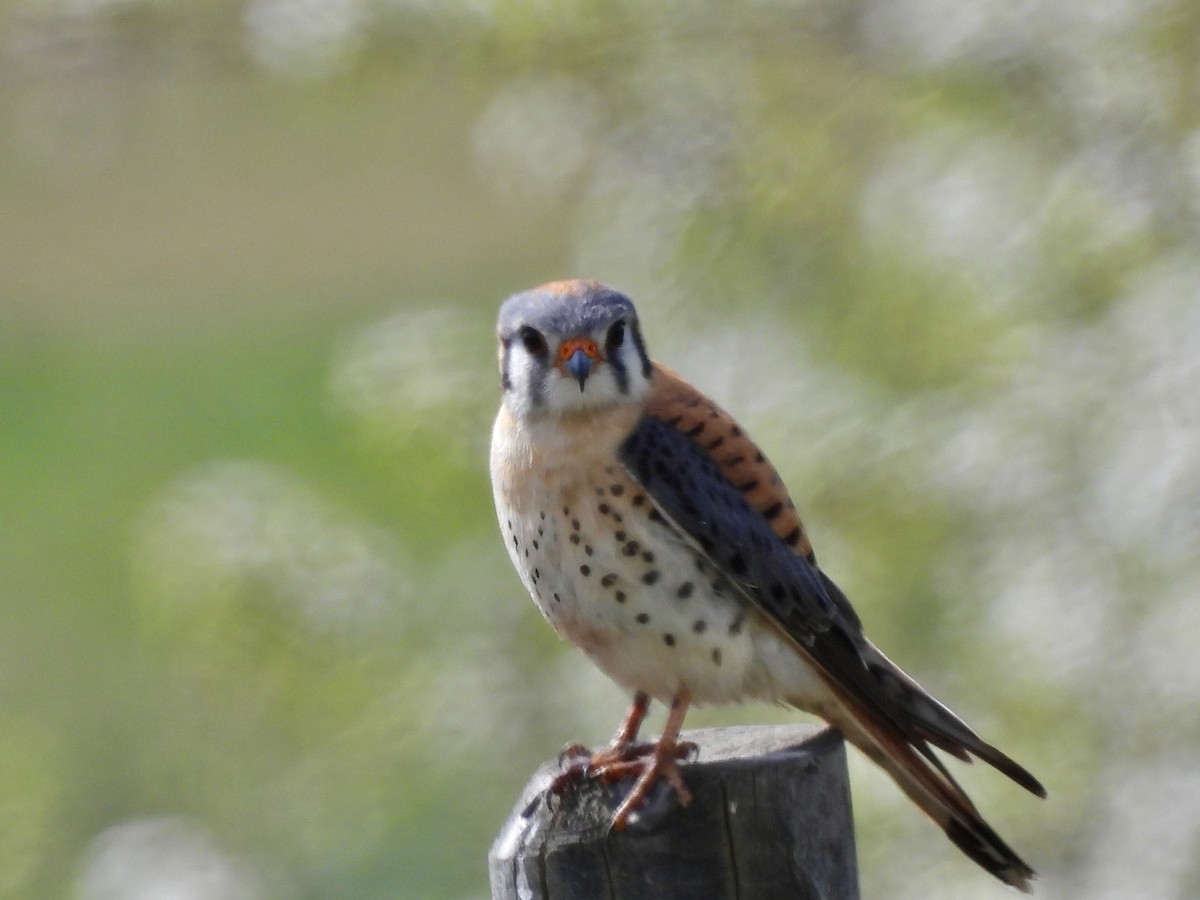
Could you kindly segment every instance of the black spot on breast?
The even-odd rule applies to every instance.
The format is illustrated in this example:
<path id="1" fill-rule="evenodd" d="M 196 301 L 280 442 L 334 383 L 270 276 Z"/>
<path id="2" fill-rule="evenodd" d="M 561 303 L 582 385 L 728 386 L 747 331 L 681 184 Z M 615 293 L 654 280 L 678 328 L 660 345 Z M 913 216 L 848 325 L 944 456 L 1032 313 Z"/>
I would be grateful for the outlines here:
<path id="1" fill-rule="evenodd" d="M 647 550 L 642 552 L 642 557 L 645 562 L 649 563 L 653 563 L 655 560 L 655 554 L 651 551 Z"/>
<path id="2" fill-rule="evenodd" d="M 779 516 L 782 512 L 784 507 L 782 502 L 776 502 L 762 511 L 762 515 L 769 521 L 773 520 Z"/>
<path id="3" fill-rule="evenodd" d="M 570 544 L 577 545 L 581 543 L 581 536 L 577 533 L 573 533 L 569 537 Z"/>
<path id="4" fill-rule="evenodd" d="M 696 634 L 700 634 L 704 633 L 707 627 L 707 624 L 705 620 L 696 620 L 692 626 L 692 631 Z"/>
<path id="5" fill-rule="evenodd" d="M 714 648 L 712 651 L 711 657 L 714 664 L 719 667 L 722 663 L 722 653 L 720 648 Z"/>
<path id="6" fill-rule="evenodd" d="M 537 539 L 532 540 L 532 545 L 535 550 L 539 549 L 539 543 Z"/>
<path id="7" fill-rule="evenodd" d="M 579 531 L 581 527 L 580 522 L 576 517 L 571 520 L 571 526 L 574 531 Z"/>
<path id="8" fill-rule="evenodd" d="M 641 579 L 644 584 L 649 585 L 655 584 L 660 579 L 660 574 L 657 570 L 651 569 L 644 574 Z"/>
<path id="9" fill-rule="evenodd" d="M 641 624 L 648 624 L 650 620 L 650 614 L 642 612 L 636 615 L 636 621 Z"/>
<path id="10" fill-rule="evenodd" d="M 607 588 L 613 586 L 617 582 L 618 578 L 617 574 L 610 573 L 603 576 L 601 580 L 602 586 Z"/>
<path id="11" fill-rule="evenodd" d="M 637 507 L 643 505 L 645 501 L 645 496 L 641 493 L 634 495 L 631 499 L 633 506 Z"/>
<path id="12" fill-rule="evenodd" d="M 731 635 L 736 635 L 740 633 L 744 625 L 745 620 L 745 616 L 744 612 L 739 612 L 730 625 L 727 632 Z"/>
<path id="13" fill-rule="evenodd" d="M 580 573 L 585 577 L 590 575 L 591 571 L 590 567 L 587 565 L 581 565 L 579 569 Z"/>
<path id="14" fill-rule="evenodd" d="M 694 584 L 688 580 L 680 585 L 676 592 L 676 596 L 681 599 L 686 599 L 691 596 L 694 590 Z"/>
<path id="15" fill-rule="evenodd" d="M 731 429 L 730 433 L 733 437 L 737 437 L 741 436 L 743 432 L 739 426 L 735 425 Z"/>
<path id="16" fill-rule="evenodd" d="M 615 592 L 615 598 L 618 603 L 623 603 L 627 600 L 627 595 L 622 591 L 619 590 Z"/>
<path id="17" fill-rule="evenodd" d="M 622 548 L 622 553 L 624 556 L 631 557 L 637 554 L 640 549 L 640 544 L 635 540 L 630 540 Z"/>
<path id="18" fill-rule="evenodd" d="M 614 537 L 617 542 L 623 542 L 627 539 L 627 535 L 625 531 L 620 529 L 615 532 Z"/>
<path id="19" fill-rule="evenodd" d="M 610 493 L 614 496 L 621 496 L 624 491 L 624 486 L 620 484 L 612 484 L 610 487 Z"/>
<path id="20" fill-rule="evenodd" d="M 725 436 L 721 435 L 711 440 L 705 445 L 705 449 L 711 452 L 719 448 L 725 442 Z"/>
<path id="21" fill-rule="evenodd" d="M 704 431 L 706 426 L 705 422 L 701 421 L 692 427 L 683 432 L 688 438 L 696 438 Z"/>
<path id="22" fill-rule="evenodd" d="M 674 647 L 676 643 L 676 639 L 674 635 L 670 633 L 663 633 L 663 640 L 666 645 L 670 647 Z"/>
<path id="23" fill-rule="evenodd" d="M 598 511 L 603 515 L 608 515 L 611 511 L 611 507 L 606 503 L 600 503 L 598 506 Z"/>
<path id="24" fill-rule="evenodd" d="M 591 556 L 593 555 L 593 548 L 589 545 L 584 545 L 584 551 L 586 555 Z"/>
<path id="25" fill-rule="evenodd" d="M 555 602 L 561 602 L 561 598 L 558 592 L 553 593 L 553 598 Z"/>
<path id="26" fill-rule="evenodd" d="M 785 536 L 784 541 L 791 546 L 795 546 L 800 540 L 802 532 L 800 527 L 796 526 Z"/>

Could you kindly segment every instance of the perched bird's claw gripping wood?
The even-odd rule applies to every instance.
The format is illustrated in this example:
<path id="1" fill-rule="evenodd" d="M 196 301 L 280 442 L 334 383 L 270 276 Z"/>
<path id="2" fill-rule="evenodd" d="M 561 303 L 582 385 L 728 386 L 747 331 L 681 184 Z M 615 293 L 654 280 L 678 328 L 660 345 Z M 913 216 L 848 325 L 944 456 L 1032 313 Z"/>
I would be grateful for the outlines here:
<path id="1" fill-rule="evenodd" d="M 639 692 L 619 730 L 608 747 L 594 753 L 579 744 L 568 745 L 560 754 L 559 761 L 564 767 L 551 784 L 551 792 L 562 794 L 575 782 L 583 778 L 592 778 L 609 784 L 635 778 L 632 788 L 613 816 L 612 828 L 619 831 L 624 829 L 658 780 L 665 779 L 675 792 L 681 805 L 686 806 L 691 802 L 691 795 L 679 771 L 677 761 L 690 759 L 697 750 L 694 743 L 677 739 L 688 704 L 682 699 L 672 706 L 679 711 L 668 723 L 668 728 L 657 742 L 638 742 L 637 736 L 650 701 L 646 694 Z"/>
<path id="2" fill-rule="evenodd" d="M 935 752 L 935 747 L 960 759 L 980 758 L 1040 797 L 1046 791 L 1030 773 L 975 733 L 871 644 L 846 596 L 821 569 L 793 502 L 768 458 L 724 410 L 673 372 L 649 359 L 634 304 L 622 294 L 594 282 L 566 280 L 518 294 L 502 304 L 498 326 L 503 402 L 492 434 L 491 473 L 499 521 L 510 556 L 528 591 L 551 624 L 635 698 L 633 706 L 611 746 L 581 762 L 570 762 L 557 785 L 563 791 L 577 778 L 636 779 L 611 822 L 616 830 L 626 826 L 659 781 L 667 782 L 684 805 L 691 796 L 676 763 L 686 752 L 677 739 L 689 703 L 729 703 L 750 699 L 789 704 L 825 718 L 883 768 L 968 856 L 1006 883 L 1028 891 L 1035 872 L 990 828 Z M 667 728 L 652 748 L 635 742 L 651 697 L 670 706 Z"/>

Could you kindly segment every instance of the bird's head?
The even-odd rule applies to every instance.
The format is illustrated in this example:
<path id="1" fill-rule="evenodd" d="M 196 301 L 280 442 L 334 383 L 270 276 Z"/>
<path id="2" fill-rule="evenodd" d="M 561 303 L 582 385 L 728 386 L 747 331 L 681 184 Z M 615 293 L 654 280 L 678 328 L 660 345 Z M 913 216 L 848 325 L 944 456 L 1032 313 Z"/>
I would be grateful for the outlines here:
<path id="1" fill-rule="evenodd" d="M 550 283 L 509 297 L 499 309 L 498 328 L 501 382 L 505 404 L 516 418 L 573 414 L 602 407 L 640 401 L 648 389 L 653 371 L 641 336 L 635 307 L 625 295 L 595 282 L 576 280 Z"/>

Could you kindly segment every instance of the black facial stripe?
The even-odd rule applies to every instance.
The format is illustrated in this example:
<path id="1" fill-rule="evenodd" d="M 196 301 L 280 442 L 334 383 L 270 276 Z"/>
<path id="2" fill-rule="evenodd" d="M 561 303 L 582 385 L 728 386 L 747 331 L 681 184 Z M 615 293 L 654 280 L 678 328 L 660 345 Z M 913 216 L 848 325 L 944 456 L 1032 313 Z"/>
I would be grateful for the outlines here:
<path id="1" fill-rule="evenodd" d="M 628 330 L 641 363 L 643 377 L 647 379 L 651 378 L 652 366 L 643 341 L 640 329 L 640 325 L 635 321 L 631 322 Z"/>
<path id="2" fill-rule="evenodd" d="M 618 348 L 618 350 L 610 355 L 607 360 L 613 369 L 614 378 L 617 388 L 621 394 L 628 394 L 629 390 L 629 375 L 623 358 Z"/>
<path id="3" fill-rule="evenodd" d="M 506 336 L 502 341 L 501 366 L 501 384 L 502 390 L 506 392 L 512 389 L 512 383 L 509 372 L 512 338 Z"/>

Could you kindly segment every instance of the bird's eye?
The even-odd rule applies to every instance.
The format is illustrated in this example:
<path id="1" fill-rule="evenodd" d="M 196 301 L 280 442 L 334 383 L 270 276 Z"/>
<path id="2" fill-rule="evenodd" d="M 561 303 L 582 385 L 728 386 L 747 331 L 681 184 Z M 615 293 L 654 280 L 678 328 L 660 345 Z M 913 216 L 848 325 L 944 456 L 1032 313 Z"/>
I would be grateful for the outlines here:
<path id="1" fill-rule="evenodd" d="M 606 340 L 607 348 L 611 351 L 621 346 L 625 340 L 626 326 L 624 320 L 618 320 L 609 329 Z"/>
<path id="2" fill-rule="evenodd" d="M 543 335 L 537 330 L 529 326 L 526 326 L 520 329 L 519 336 L 526 350 L 531 354 L 536 356 L 541 355 L 547 351 L 547 344 Z"/>

